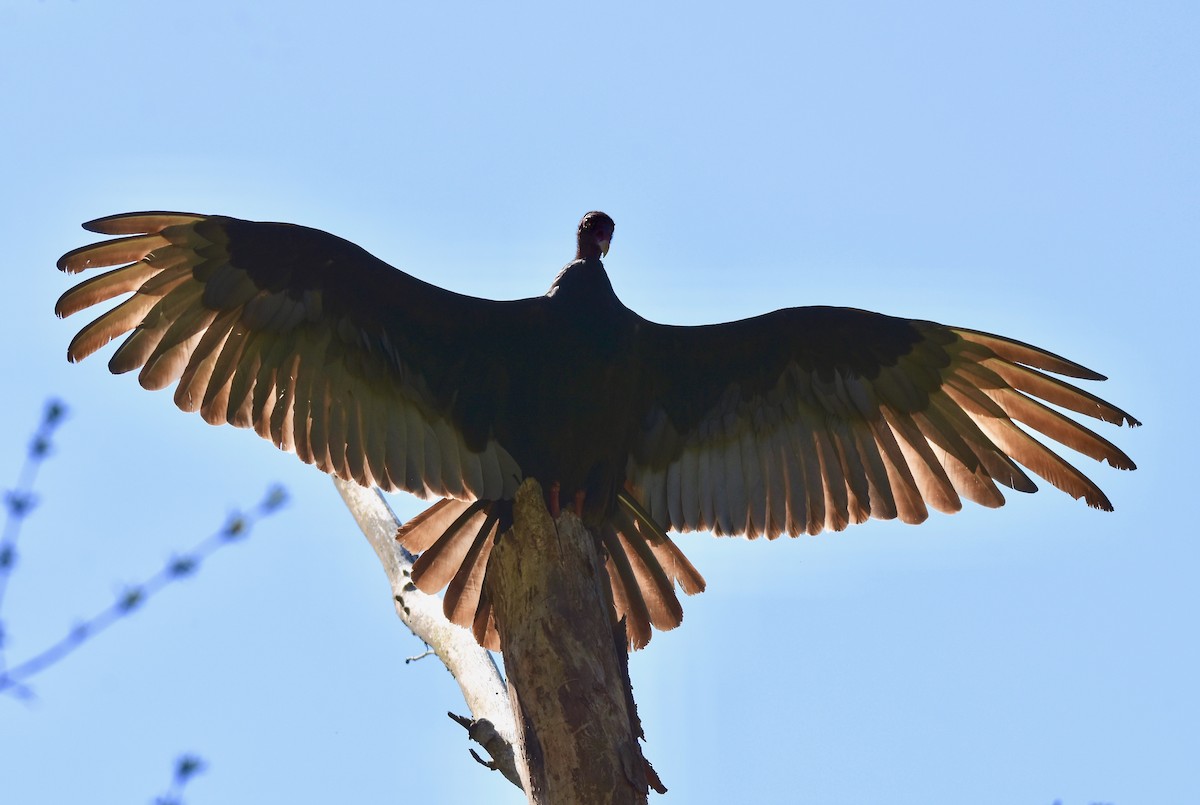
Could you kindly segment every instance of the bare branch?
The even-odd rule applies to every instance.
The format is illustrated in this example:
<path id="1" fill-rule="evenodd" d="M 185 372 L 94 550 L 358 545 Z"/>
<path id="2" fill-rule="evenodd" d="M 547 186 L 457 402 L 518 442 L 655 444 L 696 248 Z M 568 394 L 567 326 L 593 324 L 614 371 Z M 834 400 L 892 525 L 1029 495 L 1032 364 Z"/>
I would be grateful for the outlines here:
<path id="1" fill-rule="evenodd" d="M 487 762 L 471 749 L 471 756 L 480 764 L 491 770 L 499 771 L 511 782 L 519 788 L 523 788 L 516 766 L 513 747 L 510 741 L 499 734 L 494 725 L 486 719 L 473 720 L 453 713 L 446 713 L 450 718 L 468 730 L 469 737 L 488 751 L 494 760 Z"/>
<path id="2" fill-rule="evenodd" d="M 127 586 L 109 606 L 87 619 L 80 621 L 61 639 L 35 655 L 8 669 L 0 668 L 0 693 L 13 693 L 26 698 L 32 694 L 25 680 L 60 661 L 90 640 L 139 608 L 168 585 L 194 574 L 206 558 L 224 546 L 246 537 L 259 520 L 277 511 L 286 501 L 286 493 L 280 486 L 270 488 L 261 502 L 250 512 L 231 515 L 220 528 L 185 553 L 177 555 L 168 560 L 161 569 L 140 583 Z"/>
<path id="3" fill-rule="evenodd" d="M 203 759 L 195 755 L 185 754 L 176 759 L 172 780 L 166 792 L 155 799 L 155 805 L 182 805 L 182 792 L 192 778 L 207 769 L 207 764 Z"/>
<path id="4" fill-rule="evenodd" d="M 3 531 L 0 535 L 0 612 L 2 612 L 8 582 L 18 559 L 16 546 L 21 527 L 30 511 L 37 505 L 37 498 L 33 490 L 37 474 L 43 462 L 52 450 L 52 438 L 55 431 L 65 418 L 68 408 L 60 401 L 52 399 L 46 403 L 40 423 L 32 438 L 19 474 L 16 487 L 5 492 L 4 499 L 6 514 Z M 4 649 L 6 644 L 5 622 L 0 618 L 0 673 L 5 667 Z"/>
<path id="5" fill-rule="evenodd" d="M 468 734 L 493 756 L 492 763 L 487 765 L 500 771 L 518 786 L 521 778 L 512 748 L 516 729 L 505 682 L 492 656 L 478 644 L 471 632 L 453 624 L 444 616 L 440 598 L 422 593 L 411 582 L 412 558 L 394 538 L 401 524 L 380 493 L 334 477 L 334 483 L 350 511 L 375 551 L 390 581 L 398 617 L 435 653 L 457 681 L 473 717 Z"/>
<path id="6" fill-rule="evenodd" d="M 405 659 L 405 664 L 410 664 L 423 659 L 429 656 L 436 656 L 435 652 L 431 649 L 428 648 L 420 654 L 409 657 Z"/>

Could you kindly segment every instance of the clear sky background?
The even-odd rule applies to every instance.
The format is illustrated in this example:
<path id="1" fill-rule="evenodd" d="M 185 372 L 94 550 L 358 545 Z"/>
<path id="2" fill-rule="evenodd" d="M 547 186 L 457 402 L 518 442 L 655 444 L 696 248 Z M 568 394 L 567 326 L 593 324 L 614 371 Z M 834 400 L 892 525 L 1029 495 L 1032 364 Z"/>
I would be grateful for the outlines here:
<path id="1" fill-rule="evenodd" d="M 1147 423 L 1133 432 L 1100 425 L 1142 468 L 1127 474 L 1081 459 L 1118 508 L 1105 515 L 1052 490 L 912 526 L 875 522 L 837 535 L 753 543 L 688 534 L 679 543 L 709 580 L 708 592 L 685 601 L 685 623 L 633 657 L 632 674 L 651 758 L 677 803 L 1200 803 L 1195 500 L 1195 272 L 1200 256 L 1197 159 L 1200 15 L 1194 2 L 718 4 L 196 3 L 0 0 L 0 235 L 2 239 L 0 484 L 12 484 L 46 396 L 60 396 L 72 409 L 40 484 L 41 506 L 27 522 L 5 610 L 11 661 L 27 656 L 281 482 L 292 505 L 136 615 L 35 680 L 36 701 L 0 700 L 0 798 L 15 803 L 145 803 L 164 788 L 175 756 L 194 751 L 210 766 L 188 789 L 187 803 L 521 802 L 519 792 L 469 759 L 464 732 L 444 712 L 466 710 L 448 673 L 432 659 L 405 665 L 422 647 L 395 618 L 385 577 L 326 477 L 242 430 L 209 427 L 104 366 L 111 349 L 77 367 L 65 362 L 66 343 L 88 319 L 55 320 L 53 303 L 72 282 L 53 268 L 59 254 L 93 239 L 78 223 L 129 209 L 181 209 L 308 224 L 345 236 L 412 274 L 458 291 L 503 299 L 540 294 L 572 254 L 574 226 L 586 209 L 605 209 L 618 223 L 607 267 L 621 299 L 652 320 L 702 324 L 799 304 L 843 304 L 1003 333 L 1058 351 L 1113 378 L 1094 389 Z M 408 517 L 422 502 L 399 495 L 393 505 Z"/>

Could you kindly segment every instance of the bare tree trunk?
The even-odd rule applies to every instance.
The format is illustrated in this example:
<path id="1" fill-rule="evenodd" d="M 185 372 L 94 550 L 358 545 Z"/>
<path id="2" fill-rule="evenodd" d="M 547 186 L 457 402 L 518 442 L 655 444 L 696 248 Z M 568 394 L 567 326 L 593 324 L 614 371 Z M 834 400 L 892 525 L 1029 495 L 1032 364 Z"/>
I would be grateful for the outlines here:
<path id="1" fill-rule="evenodd" d="M 517 765 L 529 775 L 523 782 L 530 803 L 646 803 L 648 772 L 658 790 L 662 787 L 643 758 L 638 740 L 641 735 L 628 678 L 624 624 L 614 624 L 608 578 L 597 542 L 573 513 L 563 513 L 555 524 L 546 510 L 540 486 L 529 478 L 519 488 L 514 505 L 514 528 L 501 537 L 490 555 L 485 591 L 493 603 L 518 730 L 518 743 L 527 763 Z"/>

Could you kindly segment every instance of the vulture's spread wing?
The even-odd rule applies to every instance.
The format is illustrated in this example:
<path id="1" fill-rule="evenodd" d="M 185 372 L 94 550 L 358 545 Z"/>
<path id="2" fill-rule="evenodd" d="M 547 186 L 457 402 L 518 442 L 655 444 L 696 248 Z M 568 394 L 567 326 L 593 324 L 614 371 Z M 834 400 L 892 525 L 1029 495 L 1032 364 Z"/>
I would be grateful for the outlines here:
<path id="1" fill-rule="evenodd" d="M 962 496 L 991 507 L 1004 503 L 998 485 L 1033 492 L 1023 466 L 1095 508 L 1112 507 L 1092 481 L 1026 432 L 1026 427 L 1093 458 L 1130 470 L 1134 462 L 1108 441 L 1038 400 L 1113 423 L 1139 424 L 1130 415 L 1045 372 L 1092 380 L 1104 378 L 1072 362 L 1022 343 L 979 332 L 848 309 L 800 307 L 718 326 L 672 327 L 646 322 L 619 304 L 598 260 L 612 234 L 612 219 L 592 212 L 580 224 L 577 256 L 549 296 L 503 303 L 457 295 L 398 271 L 348 241 L 305 227 L 181 213 L 152 212 L 111 216 L 84 226 L 117 239 L 74 250 L 58 261 L 63 271 L 118 266 L 67 291 L 56 306 L 61 317 L 128 293 L 128 297 L 83 329 L 68 348 L 73 362 L 128 333 L 109 363 L 114 373 L 140 369 L 140 384 L 157 390 L 176 382 L 175 402 L 209 421 L 248 427 L 325 471 L 365 484 L 447 498 L 401 529 L 402 543 L 423 554 L 414 567 L 413 582 L 429 593 L 446 586 L 445 611 L 490 647 L 500 647 L 484 584 L 488 557 L 524 470 L 577 485 L 594 483 L 601 522 L 591 524 L 607 550 L 614 605 L 636 647 L 683 618 L 674 586 L 697 593 L 705 582 L 661 528 L 754 536 L 839 530 L 872 517 L 920 522 L 931 507 L 955 512 Z"/>
<path id="2" fill-rule="evenodd" d="M 1005 502 L 997 484 L 1028 492 L 1037 488 L 1018 464 L 1095 508 L 1112 509 L 1103 492 L 1082 473 L 1015 424 L 1014 420 L 1072 449 L 1125 470 L 1135 464 L 1115 445 L 1039 400 L 1112 423 L 1139 424 L 1131 415 L 1046 372 L 1089 380 L 1105 379 L 1091 370 L 1030 345 L 975 331 L 844 308 L 794 308 L 728 324 L 697 327 L 675 327 L 643 322 L 638 334 L 646 385 L 642 397 L 643 430 L 629 457 L 628 480 L 654 519 L 680 531 L 711 529 L 719 535 L 775 536 L 843 529 L 871 517 L 917 523 L 927 518 L 927 505 L 945 513 L 959 510 L 962 497 L 993 508 Z"/>
<path id="3" fill-rule="evenodd" d="M 103 266 L 120 266 L 78 285 L 60 297 L 56 310 L 61 317 L 124 294 L 132 295 L 83 329 L 69 345 L 69 360 L 77 361 L 132 330 L 109 362 L 114 373 L 140 369 L 140 385 L 157 390 L 178 381 L 174 401 L 185 411 L 199 411 L 206 421 L 247 427 L 327 472 L 389 490 L 403 489 L 417 495 L 496 500 L 514 495 L 521 469 L 491 433 L 490 420 L 503 393 L 503 361 L 488 351 L 499 331 L 520 342 L 538 322 L 539 298 L 502 303 L 466 297 L 430 285 L 389 266 L 353 244 L 321 231 L 296 226 L 181 213 L 151 212 L 111 216 L 84 225 L 92 231 L 123 237 L 74 250 L 59 260 L 59 268 L 72 273 Z M 463 343 L 480 345 L 478 350 L 462 350 Z"/>

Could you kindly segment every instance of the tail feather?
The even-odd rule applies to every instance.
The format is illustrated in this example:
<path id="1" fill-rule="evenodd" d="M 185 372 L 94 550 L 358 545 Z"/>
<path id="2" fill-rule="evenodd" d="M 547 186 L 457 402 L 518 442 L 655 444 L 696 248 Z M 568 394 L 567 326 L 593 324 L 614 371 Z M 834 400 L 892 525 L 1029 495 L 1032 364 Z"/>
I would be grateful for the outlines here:
<path id="1" fill-rule="evenodd" d="M 672 582 L 647 545 L 646 541 L 632 520 L 619 508 L 614 517 L 614 525 L 620 540 L 619 552 L 623 552 L 633 572 L 633 582 L 640 589 L 652 624 L 663 631 L 677 627 L 682 621 L 683 613 Z"/>
<path id="2" fill-rule="evenodd" d="M 476 518 L 482 519 L 470 548 L 459 569 L 447 587 L 444 597 L 444 612 L 451 621 L 456 623 L 473 622 L 480 602 L 488 560 L 497 532 L 498 515 L 489 510 Z M 470 523 L 465 528 L 469 530 Z"/>
<path id="3" fill-rule="evenodd" d="M 486 515 L 483 511 L 487 501 L 477 501 L 468 506 L 445 530 L 443 534 L 418 558 L 413 567 L 413 582 L 421 590 L 428 593 L 435 593 L 447 585 L 455 576 L 471 554 L 471 549 L 476 540 L 471 526 L 479 527 Z"/>
<path id="4" fill-rule="evenodd" d="M 601 531 L 601 539 L 608 556 L 607 567 L 616 617 L 625 620 L 627 638 L 631 647 L 637 649 L 644 647 L 649 641 L 652 635 L 651 625 L 652 619 L 642 588 L 642 580 L 633 568 L 626 548 L 617 531 L 610 525 L 606 524 Z"/>
<path id="5" fill-rule="evenodd" d="M 678 583 L 687 595 L 692 595 L 705 591 L 706 583 L 703 577 L 668 535 L 663 527 L 659 525 L 633 495 L 623 492 L 618 494 L 618 503 L 626 508 L 636 524 L 637 529 L 656 557 L 658 562 L 672 582 Z"/>
<path id="6" fill-rule="evenodd" d="M 424 552 L 444 535 L 457 518 L 473 505 L 471 502 L 454 499 L 442 499 L 401 526 L 398 531 L 396 538 L 406 549 L 415 554 Z"/>
<path id="7" fill-rule="evenodd" d="M 486 590 L 481 593 L 480 603 L 471 624 L 459 624 L 471 629 L 478 643 L 487 650 L 498 652 L 502 650 L 499 634 L 496 625 L 493 608 Z"/>

